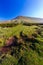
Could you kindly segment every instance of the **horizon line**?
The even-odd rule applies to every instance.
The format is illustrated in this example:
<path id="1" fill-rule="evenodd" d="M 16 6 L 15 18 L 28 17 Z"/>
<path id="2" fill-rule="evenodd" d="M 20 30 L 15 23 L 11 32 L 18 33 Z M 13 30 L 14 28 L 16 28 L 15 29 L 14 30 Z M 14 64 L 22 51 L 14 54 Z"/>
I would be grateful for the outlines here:
<path id="1" fill-rule="evenodd" d="M 1 18 L 0 19 L 1 23 L 2 21 L 6 21 L 14 19 L 17 17 L 22 17 L 33 18 L 39 19 L 43 19 L 43 17 L 39 17 L 31 16 L 25 16 L 20 15 L 13 17 L 9 19 Z"/>

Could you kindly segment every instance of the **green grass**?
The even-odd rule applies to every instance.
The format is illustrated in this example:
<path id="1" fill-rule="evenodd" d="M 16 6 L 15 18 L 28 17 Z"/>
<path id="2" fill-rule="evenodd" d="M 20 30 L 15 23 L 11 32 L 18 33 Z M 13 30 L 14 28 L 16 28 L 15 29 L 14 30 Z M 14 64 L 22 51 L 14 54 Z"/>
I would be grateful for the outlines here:
<path id="1" fill-rule="evenodd" d="M 7 28 L 1 28 L 0 31 L 0 35 L 9 37 L 10 36 L 15 35 L 19 36 L 19 34 L 22 30 L 24 34 L 31 34 L 35 32 L 35 28 L 37 28 L 37 26 L 29 26 L 17 25 L 18 26 Z"/>
<path id="2" fill-rule="evenodd" d="M 7 27 L 3 28 L 0 28 L 0 43 L 1 41 L 0 45 L 1 47 L 1 43 L 3 47 L 4 42 L 3 44 L 4 41 L 5 43 L 5 40 L 9 38 L 11 36 L 17 35 L 15 36 L 19 37 L 20 35 L 21 30 L 24 34 L 25 34 L 29 36 L 35 32 L 36 31 L 35 27 L 36 28 L 38 27 L 34 25 L 32 26 L 26 26 L 19 24 L 21 25 L 14 26 L 16 27 L 12 27 L 6 28 Z"/>
<path id="3" fill-rule="evenodd" d="M 4 46 L 5 44 L 6 39 L 7 39 L 11 36 L 12 36 L 16 35 L 19 39 L 20 37 L 20 33 L 22 30 L 23 34 L 24 34 L 28 36 L 28 37 L 31 36 L 32 36 L 32 34 L 36 33 L 38 28 L 39 29 L 41 30 L 41 34 L 37 34 L 37 37 L 34 38 L 40 42 L 33 42 L 35 43 L 28 41 L 30 42 L 26 42 L 22 41 L 22 43 L 25 43 L 20 46 L 15 47 L 11 47 L 11 51 L 10 51 L 6 54 L 4 56 L 6 57 L 2 58 L 3 56 L 4 52 L 1 57 L 1 54 L 0 57 L 0 65 L 43 65 L 43 28 L 40 27 L 42 26 L 31 25 L 33 26 L 27 26 L 20 24 L 18 25 L 17 25 L 13 27 L 10 27 L 6 28 L 8 27 L 4 28 L 0 28 L 0 47 Z M 14 54 L 12 56 L 11 54 L 12 50 Z M 34 49 L 35 50 L 32 49 L 33 47 Z M 34 45 L 32 45 L 33 43 Z M 35 47 L 33 46 L 35 45 Z M 31 46 L 31 47 L 30 48 L 30 46 Z M 18 52 L 18 50 L 19 50 L 19 51 Z M 2 61 L 2 62 L 1 63 L 1 61 Z"/>

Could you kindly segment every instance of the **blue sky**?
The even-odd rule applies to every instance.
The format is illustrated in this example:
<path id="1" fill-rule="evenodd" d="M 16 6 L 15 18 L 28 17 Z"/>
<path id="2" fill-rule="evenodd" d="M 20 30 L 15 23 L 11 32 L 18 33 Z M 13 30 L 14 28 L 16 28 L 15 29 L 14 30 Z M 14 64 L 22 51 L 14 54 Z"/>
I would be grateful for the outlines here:
<path id="1" fill-rule="evenodd" d="M 34 17 L 43 18 L 43 0 L 0 0 L 0 20 L 6 20 L 14 18 L 17 16 L 23 15 L 21 16 L 27 16 Z"/>

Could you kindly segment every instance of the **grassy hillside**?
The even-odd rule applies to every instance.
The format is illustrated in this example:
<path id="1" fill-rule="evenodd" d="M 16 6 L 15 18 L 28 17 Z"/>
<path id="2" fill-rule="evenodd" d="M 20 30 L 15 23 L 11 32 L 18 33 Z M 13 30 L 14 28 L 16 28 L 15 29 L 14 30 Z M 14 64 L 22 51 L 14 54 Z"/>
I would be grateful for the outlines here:
<path id="1" fill-rule="evenodd" d="M 0 27 L 0 65 L 43 65 L 43 25 L 38 25 L 38 26 L 37 25 L 26 26 L 27 25 L 19 24 L 12 27 L 4 27 L 4 28 L 3 27 Z M 8 42 L 10 40 L 10 42 Z M 12 40 L 12 41 L 11 40 Z M 7 41 L 7 42 L 6 42 Z M 13 41 L 13 42 L 12 41 Z M 7 43 L 8 42 L 8 43 Z M 12 43 L 11 42 L 12 42 Z M 9 44 L 8 43 L 9 43 Z M 10 43 L 11 43 L 11 44 Z M 8 45 L 7 45 L 8 44 Z"/>
<path id="2" fill-rule="evenodd" d="M 43 24 L 43 18 L 39 18 L 31 17 L 22 16 L 18 16 L 14 18 L 13 19 L 4 21 L 0 21 L 0 25 L 5 24 L 9 24 L 10 22 L 10 24 L 14 23 L 15 24 L 22 23 L 26 23 L 30 24 L 28 23 L 37 24 Z"/>
<path id="3" fill-rule="evenodd" d="M 11 21 L 16 20 L 19 22 L 19 21 L 23 21 L 27 23 L 41 23 L 39 22 L 43 23 L 43 18 L 38 18 L 32 17 L 20 16 L 16 16 L 18 17 L 11 19 L 13 20 Z"/>

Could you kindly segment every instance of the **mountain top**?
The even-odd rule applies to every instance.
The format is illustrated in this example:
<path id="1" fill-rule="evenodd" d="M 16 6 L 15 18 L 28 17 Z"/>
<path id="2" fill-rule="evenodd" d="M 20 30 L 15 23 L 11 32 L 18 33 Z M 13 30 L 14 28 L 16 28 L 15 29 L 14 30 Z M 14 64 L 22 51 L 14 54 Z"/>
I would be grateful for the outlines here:
<path id="1" fill-rule="evenodd" d="M 33 19 L 38 19 L 43 20 L 43 18 L 39 18 L 33 17 L 22 16 L 18 16 L 12 19 L 21 19 L 23 18 L 30 19 L 28 18 Z"/>
<path id="2" fill-rule="evenodd" d="M 2 20 L 0 23 L 9 23 L 17 21 L 19 23 L 21 21 L 29 23 L 43 23 L 43 18 L 39 18 L 31 17 L 22 16 L 18 16 L 10 20 L 7 20 L 2 22 Z"/>
<path id="3" fill-rule="evenodd" d="M 38 18 L 32 17 L 20 16 L 16 16 L 18 17 L 11 19 L 14 20 L 20 20 L 31 23 L 43 23 L 43 18 Z"/>

